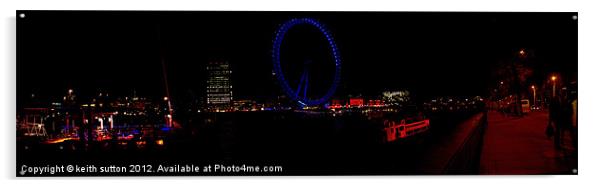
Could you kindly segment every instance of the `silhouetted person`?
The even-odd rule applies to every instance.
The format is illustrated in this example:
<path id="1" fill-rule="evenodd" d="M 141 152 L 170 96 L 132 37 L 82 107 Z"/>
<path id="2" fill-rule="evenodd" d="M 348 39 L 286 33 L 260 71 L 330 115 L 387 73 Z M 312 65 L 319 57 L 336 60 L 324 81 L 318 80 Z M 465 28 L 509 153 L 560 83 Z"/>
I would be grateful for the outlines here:
<path id="1" fill-rule="evenodd" d="M 548 126 L 552 126 L 554 129 L 554 144 L 556 148 L 560 148 L 561 143 L 561 139 L 560 137 L 562 132 L 560 124 L 562 110 L 561 107 L 561 103 L 560 98 L 556 96 L 552 98 L 549 109 L 549 121 Z"/>
<path id="2" fill-rule="evenodd" d="M 575 148 L 577 148 L 578 132 L 577 115 L 577 107 L 578 109 L 577 103 L 577 99 L 575 96 L 574 100 L 571 101 L 572 110 L 572 118 L 571 116 L 572 122 L 572 134 L 573 144 Z"/>
<path id="3" fill-rule="evenodd" d="M 577 148 L 577 114 L 577 104 L 576 93 L 574 94 L 570 93 L 568 90 L 564 98 L 563 114 L 562 125 L 564 129 L 570 135 L 568 135 L 571 139 L 571 144 L 575 147 L 573 148 Z"/>
<path id="4" fill-rule="evenodd" d="M 571 137 L 573 134 L 572 118 L 573 110 L 572 105 L 567 95 L 562 95 L 561 97 L 557 97 L 553 102 L 554 106 L 554 111 L 553 117 L 556 131 L 555 132 L 555 138 L 554 140 L 556 148 L 560 149 L 564 143 L 565 136 L 567 132 L 571 133 Z M 550 110 L 552 114 L 552 106 Z M 571 139 L 576 139 L 575 137 Z"/>
<path id="5" fill-rule="evenodd" d="M 570 105 L 566 96 L 562 96 L 561 101 L 560 116 L 558 122 L 559 131 L 558 135 L 560 142 L 559 140 L 561 147 L 564 143 L 565 136 L 567 131 L 568 133 L 571 129 L 571 110 L 572 112 Z"/>

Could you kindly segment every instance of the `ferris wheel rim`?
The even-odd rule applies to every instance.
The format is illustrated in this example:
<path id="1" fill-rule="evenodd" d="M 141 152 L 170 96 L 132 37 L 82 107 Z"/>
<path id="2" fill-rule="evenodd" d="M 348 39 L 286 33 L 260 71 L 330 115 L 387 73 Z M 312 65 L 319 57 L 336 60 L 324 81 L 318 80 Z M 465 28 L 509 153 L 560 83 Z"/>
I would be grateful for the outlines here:
<path id="1" fill-rule="evenodd" d="M 281 87 L 287 96 L 302 106 L 309 106 L 324 104 L 328 99 L 334 95 L 340 79 L 340 75 L 341 63 L 339 51 L 330 32 L 326 28 L 323 24 L 312 18 L 294 18 L 283 23 L 276 32 L 276 36 L 273 42 L 272 51 L 273 70 Z M 317 99 L 312 99 L 302 98 L 294 92 L 284 77 L 284 73 L 282 71 L 280 59 L 280 48 L 285 35 L 292 27 L 299 25 L 303 25 L 305 24 L 310 25 L 320 30 L 321 34 L 327 39 L 329 46 L 330 52 L 335 62 L 335 71 L 333 81 L 326 93 Z"/>

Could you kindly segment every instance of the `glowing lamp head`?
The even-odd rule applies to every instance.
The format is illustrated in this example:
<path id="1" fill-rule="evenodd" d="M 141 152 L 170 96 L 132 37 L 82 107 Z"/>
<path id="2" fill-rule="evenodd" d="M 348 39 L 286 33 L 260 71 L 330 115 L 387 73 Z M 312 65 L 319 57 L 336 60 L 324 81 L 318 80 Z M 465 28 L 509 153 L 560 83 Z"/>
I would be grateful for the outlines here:
<path id="1" fill-rule="evenodd" d="M 163 100 L 166 101 L 168 100 L 168 97 L 164 97 Z"/>
<path id="2" fill-rule="evenodd" d="M 554 81 L 558 78 L 556 76 L 552 76 L 551 79 L 553 81 Z"/>
<path id="3" fill-rule="evenodd" d="M 533 85 L 530 87 L 533 89 L 535 89 L 535 86 Z"/>

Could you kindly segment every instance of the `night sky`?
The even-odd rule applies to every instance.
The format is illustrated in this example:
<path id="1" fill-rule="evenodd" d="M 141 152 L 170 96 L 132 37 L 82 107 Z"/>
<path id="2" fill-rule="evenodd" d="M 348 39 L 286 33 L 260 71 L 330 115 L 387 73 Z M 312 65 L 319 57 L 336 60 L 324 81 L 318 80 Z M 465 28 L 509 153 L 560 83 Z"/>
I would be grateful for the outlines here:
<path id="1" fill-rule="evenodd" d="M 551 71 L 577 72 L 577 21 L 572 18 L 577 13 L 501 13 L 419 12 L 159 12 L 52 11 L 16 11 L 26 13 L 26 18 L 17 18 L 17 94 L 18 102 L 27 98 L 33 93 L 42 98 L 57 99 L 63 96 L 68 88 L 73 88 L 81 96 L 90 96 L 100 91 L 118 95 L 130 95 L 135 88 L 138 95 L 159 98 L 166 95 L 161 61 L 164 61 L 171 95 L 174 100 L 185 103 L 187 98 L 203 95 L 206 78 L 205 67 L 209 61 L 228 61 L 232 65 L 234 94 L 235 99 L 255 98 L 259 99 L 272 99 L 283 93 L 272 75 L 271 47 L 273 38 L 280 24 L 292 18 L 310 17 L 316 19 L 327 26 L 339 48 L 342 61 L 342 80 L 335 96 L 359 95 L 374 96 L 385 90 L 408 89 L 416 95 L 423 97 L 451 95 L 462 96 L 487 95 L 490 85 L 496 81 L 491 79 L 492 67 L 497 62 L 511 60 L 518 50 L 524 48 L 535 54 L 540 74 Z M 311 69 L 310 86 L 316 94 L 330 85 L 333 67 L 328 55 L 328 46 L 322 35 L 313 28 L 298 27 L 291 30 L 283 45 L 283 64 L 295 90 L 304 61 L 310 60 L 318 67 Z"/>

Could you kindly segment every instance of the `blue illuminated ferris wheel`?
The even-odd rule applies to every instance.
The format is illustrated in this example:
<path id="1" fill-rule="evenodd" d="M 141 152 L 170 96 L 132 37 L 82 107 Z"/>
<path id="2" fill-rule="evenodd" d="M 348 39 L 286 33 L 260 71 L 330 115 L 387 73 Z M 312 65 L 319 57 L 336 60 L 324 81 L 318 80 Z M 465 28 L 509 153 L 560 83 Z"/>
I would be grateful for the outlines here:
<path id="1" fill-rule="evenodd" d="M 281 87 L 284 91 L 286 95 L 301 106 L 313 106 L 323 104 L 327 102 L 329 98 L 333 96 L 340 80 L 341 62 L 339 55 L 339 53 L 333 38 L 324 25 L 314 19 L 308 18 L 296 18 L 287 21 L 280 26 L 276 33 L 276 36 L 273 43 L 272 56 L 274 73 Z M 286 80 L 281 65 L 280 49 L 286 33 L 292 28 L 298 25 L 309 25 L 318 29 L 327 40 L 329 45 L 330 54 L 334 60 L 335 69 L 334 71 L 332 83 L 326 92 L 326 93 L 320 96 L 308 96 L 307 89 L 310 87 L 309 82 L 309 70 L 306 65 L 302 73 L 295 91 Z M 308 65 L 308 62 L 304 63 Z"/>

